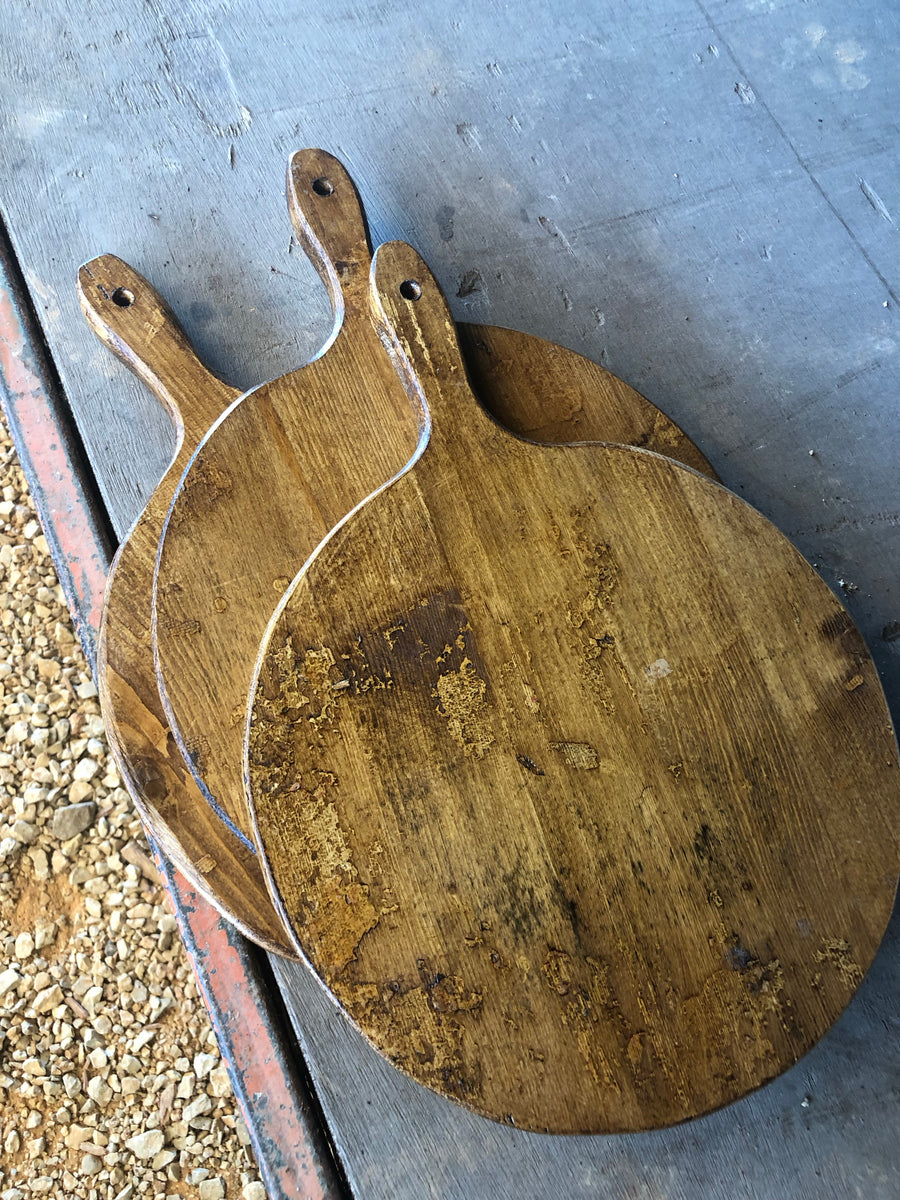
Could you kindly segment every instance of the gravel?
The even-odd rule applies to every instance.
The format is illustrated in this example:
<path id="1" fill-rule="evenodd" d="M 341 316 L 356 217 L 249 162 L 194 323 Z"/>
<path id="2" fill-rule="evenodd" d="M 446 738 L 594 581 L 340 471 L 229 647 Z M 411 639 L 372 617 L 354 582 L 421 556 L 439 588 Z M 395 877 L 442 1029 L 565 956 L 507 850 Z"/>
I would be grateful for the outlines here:
<path id="1" fill-rule="evenodd" d="M 138 820 L 109 755 L 96 690 L 77 640 L 4 423 L 0 424 L 0 962 L 0 1200 L 26 1200 L 37 1195 L 106 1200 L 169 1196 L 213 1200 L 266 1200 L 225 1070 Z"/>

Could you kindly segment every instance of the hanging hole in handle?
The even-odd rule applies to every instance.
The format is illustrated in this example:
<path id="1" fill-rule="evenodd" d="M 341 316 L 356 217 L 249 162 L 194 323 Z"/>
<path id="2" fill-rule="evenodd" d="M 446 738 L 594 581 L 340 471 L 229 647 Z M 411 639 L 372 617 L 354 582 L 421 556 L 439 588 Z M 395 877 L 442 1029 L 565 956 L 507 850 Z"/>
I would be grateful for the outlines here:
<path id="1" fill-rule="evenodd" d="M 334 186 L 330 180 L 325 177 L 319 177 L 312 182 L 312 189 L 318 195 L 324 197 L 331 196 L 334 192 Z"/>
<path id="2" fill-rule="evenodd" d="M 402 282 L 399 287 L 400 294 L 405 300 L 416 301 L 422 296 L 422 290 L 421 285 L 415 280 L 409 279 Z"/>
<path id="3" fill-rule="evenodd" d="M 125 308 L 129 307 L 134 303 L 135 299 L 134 293 L 123 287 L 119 287 L 113 291 L 110 298 L 118 307 Z"/>

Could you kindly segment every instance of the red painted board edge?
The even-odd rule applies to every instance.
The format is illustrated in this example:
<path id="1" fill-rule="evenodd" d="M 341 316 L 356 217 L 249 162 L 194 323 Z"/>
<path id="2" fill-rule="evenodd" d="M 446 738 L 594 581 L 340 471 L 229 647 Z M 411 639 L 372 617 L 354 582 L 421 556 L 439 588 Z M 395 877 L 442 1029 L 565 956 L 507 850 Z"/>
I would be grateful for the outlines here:
<path id="1" fill-rule="evenodd" d="M 281 1012 L 277 989 L 256 950 L 185 882 L 150 839 L 154 854 L 220 1047 L 270 1200 L 347 1200 L 351 1193 L 336 1163 L 312 1090 L 302 1079 L 293 1057 L 299 1057 L 276 1024 L 272 1012 Z M 91 470 L 53 371 L 5 228 L 0 221 L 0 399 L 79 636 L 93 672 L 96 667 L 96 649 L 107 571 L 114 550 L 99 498 L 88 495 L 85 484 Z"/>

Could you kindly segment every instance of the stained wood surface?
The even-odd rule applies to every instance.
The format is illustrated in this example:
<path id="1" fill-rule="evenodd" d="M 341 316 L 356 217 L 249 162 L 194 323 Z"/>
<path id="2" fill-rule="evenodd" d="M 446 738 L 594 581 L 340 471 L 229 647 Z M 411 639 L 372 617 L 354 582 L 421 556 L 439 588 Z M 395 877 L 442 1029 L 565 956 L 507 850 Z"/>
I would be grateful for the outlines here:
<path id="1" fill-rule="evenodd" d="M 206 0 L 117 0 L 90 8 L 52 0 L 18 10 L 1 41 L 2 210 L 116 532 L 123 537 L 170 462 L 173 440 L 166 416 L 86 329 L 71 282 L 76 265 L 111 247 L 153 279 L 182 317 L 204 360 L 243 388 L 290 370 L 320 346 L 331 320 L 319 281 L 283 235 L 285 205 L 270 186 L 300 138 L 337 148 L 365 189 L 376 240 L 403 237 L 424 253 L 461 318 L 528 330 L 582 351 L 643 391 L 701 441 L 729 485 L 767 512 L 841 594 L 868 641 L 890 697 L 900 698 L 900 641 L 881 636 L 900 618 L 897 442 L 896 231 L 860 184 L 896 218 L 896 63 L 900 9 L 865 0 L 852 13 L 835 0 L 773 5 L 604 0 L 590 13 L 578 1 L 515 12 L 492 0 L 455 11 L 429 1 L 364 13 L 349 1 L 235 0 L 228 13 Z M 333 1008 L 315 977 L 300 964 L 274 959 L 277 977 L 355 1195 L 370 1200 L 464 1197 L 657 1196 L 670 1200 L 795 1200 L 815 1194 L 895 1200 L 898 1167 L 896 1069 L 897 926 L 839 1025 L 792 1071 L 731 1108 L 664 1133 L 556 1140 L 499 1127 L 429 1094 L 388 1065 Z"/>
<path id="2" fill-rule="evenodd" d="M 312 547 L 356 502 L 391 475 L 392 457 L 378 452 L 388 437 L 404 463 L 417 445 L 417 418 L 368 317 L 368 273 L 371 257 L 365 219 L 353 182 L 339 162 L 322 150 L 295 153 L 289 169 L 296 233 L 326 284 L 334 306 L 335 328 L 324 353 L 301 369 L 251 391 L 200 444 L 176 492 L 159 547 L 154 585 L 154 648 L 160 689 L 170 727 L 211 805 L 252 846 L 252 833 L 240 780 L 240 736 L 255 653 L 264 624 L 308 552 L 295 539 L 296 526 L 312 531 Z"/>
<path id="3" fill-rule="evenodd" d="M 99 672 L 105 720 L 120 771 L 149 830 L 195 887 L 252 940 L 290 958 L 296 954 L 271 906 L 256 856 L 210 808 L 170 738 L 159 698 L 150 641 L 152 574 L 159 536 L 177 479 L 207 428 L 239 395 L 203 366 L 170 308 L 143 277 L 115 256 L 106 255 L 82 267 L 78 275 L 82 307 L 93 330 L 165 405 L 179 429 L 180 447 L 170 468 L 120 550 L 108 583 Z M 701 454 L 667 418 L 621 381 L 578 355 L 520 333 L 480 326 L 463 326 L 459 335 L 467 346 L 466 361 L 490 407 L 518 429 L 547 440 L 577 440 L 602 427 L 619 440 L 650 441 L 711 473 Z M 539 391 L 550 383 L 551 403 L 539 405 Z"/>
<path id="4" fill-rule="evenodd" d="M 196 781 L 218 813 L 248 840 L 253 836 L 242 784 L 242 736 L 247 696 L 261 637 L 284 589 L 331 526 L 405 464 L 415 448 L 421 416 L 401 386 L 368 315 L 368 268 L 372 257 L 357 191 L 341 164 L 321 150 L 295 153 L 288 173 L 296 230 L 330 290 L 339 332 L 320 357 L 303 368 L 251 392 L 203 439 L 176 491 L 159 549 L 156 588 L 155 650 L 160 688 L 169 722 Z M 650 446 L 711 473 L 707 459 L 673 422 L 631 388 L 583 357 L 520 333 L 475 326 L 464 335 L 468 362 L 484 399 L 511 428 L 549 441 L 603 437 Z"/>
<path id="5" fill-rule="evenodd" d="M 158 692 L 151 645 L 151 611 L 153 571 L 160 533 L 177 483 L 197 445 L 210 426 L 240 394 L 201 365 L 172 311 L 139 273 L 114 255 L 104 255 L 79 268 L 78 285 L 83 312 L 95 333 L 157 395 L 177 429 L 178 445 L 170 466 L 116 554 L 109 573 L 98 648 L 98 688 L 110 745 L 120 772 L 146 825 L 193 886 L 253 940 L 284 955 L 293 953 L 280 920 L 273 912 L 257 856 L 209 809 L 169 732 Z"/>
<path id="6" fill-rule="evenodd" d="M 414 462 L 333 530 L 295 581 L 265 636 L 248 734 L 248 781 L 259 841 L 279 904 L 302 952 L 368 1038 L 404 1072 L 476 1111 L 519 1127 L 561 1133 L 625 1132 L 672 1124 L 731 1102 L 791 1066 L 829 1028 L 857 989 L 885 931 L 897 886 L 898 749 L 877 673 L 850 616 L 787 539 L 749 505 L 705 477 L 657 454 L 610 445 L 541 446 L 513 438 L 480 411 L 468 386 L 449 311 L 426 266 L 410 247 L 395 242 L 378 250 L 373 271 L 376 299 L 413 393 L 420 387 L 430 415 L 429 441 Z"/>

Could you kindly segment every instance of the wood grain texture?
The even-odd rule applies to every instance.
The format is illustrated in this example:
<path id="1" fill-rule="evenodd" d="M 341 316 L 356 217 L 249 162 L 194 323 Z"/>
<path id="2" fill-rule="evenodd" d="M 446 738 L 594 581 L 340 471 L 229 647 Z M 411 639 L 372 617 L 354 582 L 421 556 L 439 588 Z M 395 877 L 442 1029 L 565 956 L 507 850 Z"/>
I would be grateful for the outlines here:
<path id="1" fill-rule="evenodd" d="M 326 284 L 334 306 L 335 327 L 325 352 L 301 369 L 252 391 L 204 438 L 176 492 L 159 547 L 154 584 L 154 647 L 160 691 L 170 726 L 206 797 L 250 846 L 253 835 L 240 781 L 241 730 L 256 649 L 267 619 L 309 551 L 296 542 L 296 529 L 312 531 L 311 548 L 355 503 L 391 474 L 391 457 L 378 454 L 386 431 L 396 430 L 395 446 L 401 465 L 414 451 L 419 431 L 410 403 L 368 317 L 368 277 L 371 255 L 364 214 L 353 182 L 340 163 L 322 150 L 298 151 L 291 160 L 288 182 L 296 233 Z"/>
<path id="2" fill-rule="evenodd" d="M 663 456 L 615 446 L 547 447 L 513 439 L 481 413 L 469 390 L 448 309 L 423 261 L 403 243 L 380 248 L 373 268 L 377 303 L 412 392 L 421 386 L 431 419 L 428 444 L 412 464 L 331 533 L 292 586 L 265 636 L 248 733 L 248 782 L 259 839 L 279 904 L 303 953 L 367 1037 L 404 1072 L 476 1111 L 527 1129 L 572 1133 L 633 1131 L 672 1124 L 735 1100 L 792 1065 L 833 1023 L 859 985 L 886 928 L 896 888 L 897 747 L 877 673 L 847 612 L 782 534 L 734 494 Z"/>
<path id="3" fill-rule="evenodd" d="M 407 462 L 415 447 L 421 418 L 400 383 L 368 316 L 368 269 L 372 258 L 357 190 L 342 166 L 324 151 L 304 151 L 294 155 L 288 175 L 293 219 L 310 257 L 318 265 L 335 304 L 338 333 L 320 357 L 302 369 L 251 392 L 203 440 L 177 490 L 159 550 L 156 583 L 155 649 L 161 691 L 169 722 L 196 781 L 217 811 L 247 839 L 253 838 L 241 774 L 243 722 L 259 642 L 284 589 L 333 524 Z M 475 326 L 463 333 L 467 361 L 484 403 L 513 429 L 544 440 L 567 441 L 601 437 L 652 447 L 711 474 L 712 466 L 684 433 L 645 398 L 601 367 L 572 352 L 514 331 Z M 329 186 L 321 196 L 312 184 L 326 178 Z"/>
<path id="4" fill-rule="evenodd" d="M 87 10 L 66 0 L 20 8 L 1 41 L 2 210 L 116 530 L 123 537 L 171 459 L 171 431 L 136 381 L 104 368 L 105 353 L 84 325 L 71 280 L 76 265 L 110 246 L 149 273 L 182 317 L 205 361 L 244 387 L 289 370 L 316 350 L 330 322 L 317 280 L 288 248 L 282 204 L 269 185 L 300 136 L 338 147 L 365 191 L 377 240 L 402 236 L 434 266 L 459 318 L 530 330 L 608 364 L 697 434 L 727 480 L 771 516 L 835 586 L 840 578 L 860 587 L 846 598 L 896 701 L 900 697 L 899 642 L 882 640 L 881 631 L 900 618 L 896 397 L 900 359 L 891 349 L 897 311 L 872 263 L 898 292 L 896 229 L 866 200 L 858 180 L 865 178 L 896 217 L 896 69 L 900 8 L 862 0 L 848 29 L 846 5 L 830 0 L 795 5 L 696 4 L 559 1 L 548 27 L 545 6 L 466 5 L 463 14 L 429 1 L 362 12 L 351 0 L 236 0 L 227 13 L 209 0 L 105 0 Z M 898 946 L 895 932 L 839 1025 L 794 1071 L 722 1113 L 663 1132 L 572 1141 L 516 1133 L 446 1104 L 388 1066 L 335 1011 L 304 966 L 276 959 L 276 971 L 355 1193 L 369 1200 L 475 1197 L 664 1197 L 668 1200 L 799 1200 L 809 1194 L 895 1200 L 898 1164 L 895 1018 Z M 835 58 L 850 35 L 868 54 L 853 65 Z M 236 92 L 253 123 L 221 110 Z M 863 90 L 841 85 L 843 72 L 870 80 Z M 213 122 L 236 128 L 231 142 Z"/>
<path id="5" fill-rule="evenodd" d="M 156 683 L 151 644 L 151 610 L 153 571 L 158 541 L 175 486 L 204 432 L 238 396 L 238 392 L 206 369 L 197 359 L 174 314 L 144 278 L 116 256 L 104 255 L 81 267 L 77 282 L 83 313 L 94 331 L 145 383 L 165 407 L 177 431 L 177 449 L 169 468 L 119 549 L 109 571 L 98 649 L 98 686 L 109 742 L 121 775 L 150 831 L 192 885 L 253 940 L 281 954 L 293 954 L 279 918 L 273 912 L 257 857 L 208 807 L 168 731 Z"/>
<path id="6" fill-rule="evenodd" d="M 115 256 L 106 255 L 80 269 L 79 287 L 84 313 L 94 331 L 161 401 L 179 425 L 182 448 L 124 546 L 109 583 L 101 665 L 101 685 L 105 717 L 122 775 L 147 826 L 177 866 L 247 936 L 277 953 L 295 956 L 269 901 L 259 865 L 242 840 L 211 811 L 193 778 L 187 780 L 164 721 L 149 642 L 152 571 L 162 521 L 180 470 L 206 426 L 238 397 L 236 391 L 205 369 L 168 305 L 144 278 Z M 644 398 L 600 367 L 564 349 L 511 331 L 468 325 L 461 330 L 470 371 L 478 380 L 491 408 L 518 430 L 551 440 L 576 440 L 598 429 L 612 430 L 616 440 L 650 441 L 711 473 L 711 468 L 689 440 Z M 552 404 L 539 406 L 540 390 L 551 382 Z M 180 409 L 197 415 L 184 433 Z"/>

